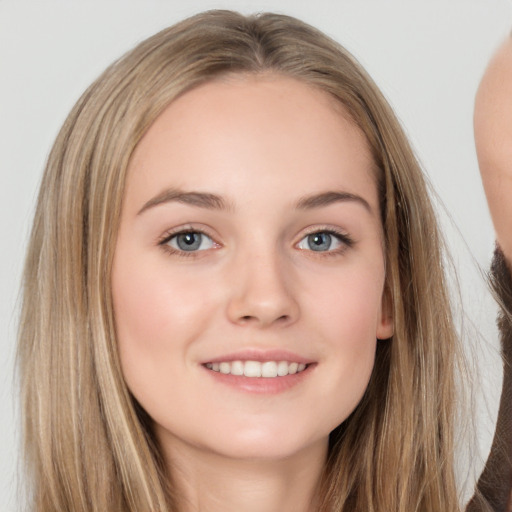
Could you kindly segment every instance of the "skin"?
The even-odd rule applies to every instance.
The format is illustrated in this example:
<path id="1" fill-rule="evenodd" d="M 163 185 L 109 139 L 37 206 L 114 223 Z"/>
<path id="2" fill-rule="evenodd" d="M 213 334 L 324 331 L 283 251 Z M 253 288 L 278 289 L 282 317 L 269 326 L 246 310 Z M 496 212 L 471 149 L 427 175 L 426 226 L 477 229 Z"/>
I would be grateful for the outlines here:
<path id="1" fill-rule="evenodd" d="M 512 38 L 509 37 L 500 47 L 491 60 L 481 82 L 475 101 L 474 127 L 477 152 L 481 175 L 496 233 L 497 239 L 508 261 L 512 261 L 512 233 L 510 227 L 510 219 L 512 219 L 512 204 L 510 200 L 512 188 Z"/>
<path id="2" fill-rule="evenodd" d="M 353 411 L 365 391 L 373 366 L 376 343 L 393 335 L 393 325 L 383 293 L 385 273 L 378 200 L 373 165 L 364 137 L 330 96 L 292 79 L 268 74 L 259 77 L 236 76 L 209 83 L 184 94 L 164 111 L 141 140 L 131 160 L 113 268 L 112 287 L 122 369 L 130 390 L 154 421 L 155 432 L 182 498 L 181 511 L 305 511 L 314 509 L 314 492 L 325 461 L 329 433 Z M 282 391 L 256 392 L 222 382 L 204 363 L 245 348 L 259 353 L 271 349 L 289 350 L 312 363 L 295 385 Z M 176 233 L 184 229 L 205 231 L 201 249 L 184 254 L 177 247 Z M 220 195 L 224 204 L 191 204 L 190 196 L 180 201 L 161 194 L 170 189 Z M 333 229 L 341 234 L 327 250 L 313 251 L 307 235 Z M 330 191 L 353 194 L 337 200 L 297 205 L 305 197 Z"/>
<path id="3" fill-rule="evenodd" d="M 491 60 L 481 82 L 475 102 L 474 126 L 476 147 L 481 174 L 498 242 L 508 263 L 508 267 L 512 269 L 512 232 L 511 228 L 512 208 L 512 38 L 508 37 L 499 48 Z M 501 461 L 500 455 L 493 457 L 492 451 L 485 471 L 491 475 L 501 475 L 501 491 L 512 488 L 512 452 L 511 439 L 512 410 L 508 404 L 512 403 L 512 378 L 510 374 L 510 361 L 512 361 L 512 348 L 509 338 L 502 348 L 505 359 L 509 361 L 505 368 L 504 385 L 497 432 L 502 440 L 499 447 L 504 441 L 508 448 L 511 458 L 495 467 L 494 460 Z M 512 511 L 512 495 L 509 490 L 510 497 L 507 510 Z"/>

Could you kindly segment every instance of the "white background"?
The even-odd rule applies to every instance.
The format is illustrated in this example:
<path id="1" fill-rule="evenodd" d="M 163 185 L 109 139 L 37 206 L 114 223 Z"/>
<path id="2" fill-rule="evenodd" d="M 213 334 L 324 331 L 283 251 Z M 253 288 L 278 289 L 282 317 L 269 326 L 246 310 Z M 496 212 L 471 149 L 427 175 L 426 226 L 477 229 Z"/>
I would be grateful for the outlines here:
<path id="1" fill-rule="evenodd" d="M 487 268 L 493 245 L 493 233 L 479 179 L 472 132 L 472 105 L 479 79 L 493 50 L 512 28 L 512 0 L 358 0 L 204 1 L 196 0 L 52 1 L 0 0 L 0 379 L 0 511 L 17 511 L 17 486 L 24 481 L 17 476 L 19 434 L 14 366 L 17 308 L 19 281 L 37 188 L 49 149 L 65 116 L 86 86 L 113 60 L 145 37 L 191 14 L 210 8 L 230 8 L 244 12 L 273 11 L 294 15 L 318 27 L 346 46 L 364 65 L 387 96 L 402 122 L 444 206 L 440 210 L 460 277 L 468 328 L 476 327 L 484 336 L 468 350 L 479 364 L 483 387 L 476 412 L 479 442 L 465 447 L 461 453 L 460 476 L 470 486 L 481 461 L 475 454 L 486 455 L 492 434 L 500 385 L 501 369 L 493 325 L 494 310 L 477 266 Z M 475 391 L 480 390 L 480 380 L 475 378 Z"/>

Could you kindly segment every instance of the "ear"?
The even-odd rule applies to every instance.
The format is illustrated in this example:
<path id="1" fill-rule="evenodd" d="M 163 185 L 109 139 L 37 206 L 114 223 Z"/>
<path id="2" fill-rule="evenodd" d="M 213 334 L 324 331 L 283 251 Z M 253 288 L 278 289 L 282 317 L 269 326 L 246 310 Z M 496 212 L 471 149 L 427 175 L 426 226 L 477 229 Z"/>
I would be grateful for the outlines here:
<path id="1" fill-rule="evenodd" d="M 379 340 L 385 340 L 391 338 L 394 333 L 393 306 L 393 300 L 391 292 L 388 286 L 385 285 L 382 297 L 380 312 L 380 317 L 378 321 L 376 332 L 376 338 Z"/>

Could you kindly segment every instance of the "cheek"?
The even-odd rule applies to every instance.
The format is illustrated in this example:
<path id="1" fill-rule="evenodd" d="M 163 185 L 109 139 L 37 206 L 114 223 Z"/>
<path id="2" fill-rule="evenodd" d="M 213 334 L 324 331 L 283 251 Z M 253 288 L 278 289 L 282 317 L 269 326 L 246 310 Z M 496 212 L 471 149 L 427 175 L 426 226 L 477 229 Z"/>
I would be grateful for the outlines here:
<path id="1" fill-rule="evenodd" d="M 182 272 L 169 272 L 164 260 L 149 261 L 137 258 L 132 253 L 132 257 L 116 258 L 112 279 L 112 289 L 118 347 L 123 373 L 128 386 L 141 403 L 158 396 L 158 387 L 169 387 L 172 376 L 178 376 L 183 370 L 183 363 L 186 359 L 188 349 L 204 330 L 212 315 L 211 311 L 214 301 L 200 283 L 191 283 L 190 275 L 186 280 Z"/>
<path id="2" fill-rule="evenodd" d="M 358 265 L 358 268 L 349 266 L 337 275 L 333 273 L 321 282 L 309 287 L 310 306 L 308 307 L 324 326 L 332 339 L 336 339 L 343 344 L 354 345 L 355 351 L 364 339 L 372 340 L 376 339 L 377 329 L 381 321 L 382 297 L 384 282 L 384 270 L 378 265 Z"/>
<path id="3" fill-rule="evenodd" d="M 358 404 L 366 389 L 374 366 L 375 354 L 377 340 L 376 331 L 381 315 L 381 302 L 384 272 L 377 268 L 368 267 L 364 270 L 344 272 L 324 282 L 323 293 L 319 293 L 319 287 L 311 288 L 309 309 L 311 313 L 310 320 L 318 332 L 322 333 L 324 356 L 325 378 L 322 379 L 322 396 L 331 398 L 331 407 L 328 413 L 330 428 L 334 428 L 346 419 Z"/>
<path id="4" fill-rule="evenodd" d="M 171 276 L 166 277 L 149 270 L 134 269 L 133 273 L 118 271 L 113 281 L 114 306 L 119 338 L 131 340 L 150 344 L 168 336 L 170 330 L 178 332 L 186 327 L 191 328 L 198 323 L 198 319 L 190 320 L 204 304 L 201 295 L 191 286 L 181 286 L 179 276 L 174 276 L 170 285 Z"/>

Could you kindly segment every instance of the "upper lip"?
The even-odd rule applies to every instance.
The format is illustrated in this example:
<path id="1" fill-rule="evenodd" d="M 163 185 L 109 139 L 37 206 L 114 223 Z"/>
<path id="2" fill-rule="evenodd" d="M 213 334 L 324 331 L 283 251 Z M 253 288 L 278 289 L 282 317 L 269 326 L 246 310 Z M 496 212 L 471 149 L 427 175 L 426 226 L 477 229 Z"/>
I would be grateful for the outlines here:
<path id="1" fill-rule="evenodd" d="M 305 357 L 291 351 L 280 349 L 262 349 L 250 348 L 228 353 L 205 360 L 200 364 L 213 363 L 228 362 L 240 360 L 245 361 L 257 361 L 261 362 L 272 361 L 284 361 L 308 364 L 315 362 L 312 359 Z"/>

